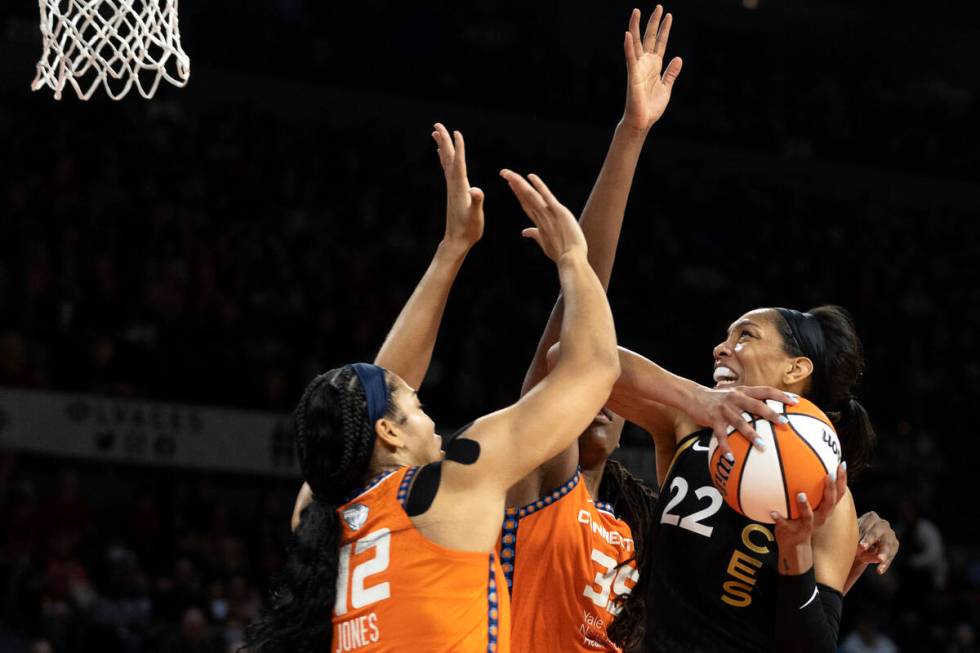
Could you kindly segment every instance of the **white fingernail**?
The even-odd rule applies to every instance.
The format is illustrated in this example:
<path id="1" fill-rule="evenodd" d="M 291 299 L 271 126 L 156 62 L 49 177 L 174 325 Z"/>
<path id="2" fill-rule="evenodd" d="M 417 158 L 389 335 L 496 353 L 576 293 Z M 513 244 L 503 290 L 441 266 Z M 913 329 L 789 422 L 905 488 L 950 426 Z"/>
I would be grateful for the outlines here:
<path id="1" fill-rule="evenodd" d="M 765 444 L 762 438 L 761 437 L 754 439 L 754 442 L 755 446 L 764 451 L 765 449 Z"/>
<path id="2" fill-rule="evenodd" d="M 797 496 L 797 500 L 801 503 L 805 503 L 807 499 L 805 493 L 800 492 Z"/>
<path id="3" fill-rule="evenodd" d="M 770 517 L 775 520 L 779 518 L 779 514 L 777 512 L 773 511 L 771 512 L 770 513 Z"/>
<path id="4" fill-rule="evenodd" d="M 779 423 L 785 425 L 789 423 L 789 422 L 788 418 L 784 415 L 779 415 L 777 419 Z"/>
<path id="5" fill-rule="evenodd" d="M 725 453 L 725 459 L 729 461 L 730 462 L 735 462 L 735 457 L 730 451 Z"/>
<path id="6" fill-rule="evenodd" d="M 841 467 L 845 472 L 847 468 L 847 464 L 846 461 L 843 461 L 841 464 Z"/>

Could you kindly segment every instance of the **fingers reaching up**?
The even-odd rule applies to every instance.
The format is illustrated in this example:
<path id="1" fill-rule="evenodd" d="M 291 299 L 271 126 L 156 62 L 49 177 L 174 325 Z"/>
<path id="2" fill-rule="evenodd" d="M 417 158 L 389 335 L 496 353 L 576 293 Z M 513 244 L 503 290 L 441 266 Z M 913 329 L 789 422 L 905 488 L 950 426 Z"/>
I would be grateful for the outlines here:
<path id="1" fill-rule="evenodd" d="M 662 116 L 668 104 L 673 86 L 680 74 L 683 63 L 681 57 L 674 57 L 665 69 L 663 65 L 673 19 L 670 13 L 665 14 L 662 5 L 657 5 L 647 22 L 642 37 L 640 31 L 641 11 L 635 8 L 630 17 L 629 25 L 624 37 L 624 51 L 628 73 L 626 108 L 623 123 L 638 130 L 647 130 Z"/>
<path id="2" fill-rule="evenodd" d="M 526 179 L 513 171 L 503 169 L 500 174 L 505 179 L 517 198 L 526 215 L 531 219 L 535 226 L 523 230 L 522 235 L 536 241 L 548 257 L 556 262 L 564 255 L 575 252 L 585 254 L 587 250 L 585 238 L 577 221 L 570 211 L 559 202 L 545 183 L 537 175 L 531 174 Z"/>
<path id="3" fill-rule="evenodd" d="M 437 151 L 446 181 L 447 195 L 447 210 L 445 239 L 448 243 L 468 249 L 482 237 L 484 225 L 483 207 L 484 197 L 483 191 L 476 187 L 471 187 L 468 179 L 465 143 L 461 132 L 454 131 L 452 136 L 443 124 L 435 123 L 432 136 L 437 145 Z"/>

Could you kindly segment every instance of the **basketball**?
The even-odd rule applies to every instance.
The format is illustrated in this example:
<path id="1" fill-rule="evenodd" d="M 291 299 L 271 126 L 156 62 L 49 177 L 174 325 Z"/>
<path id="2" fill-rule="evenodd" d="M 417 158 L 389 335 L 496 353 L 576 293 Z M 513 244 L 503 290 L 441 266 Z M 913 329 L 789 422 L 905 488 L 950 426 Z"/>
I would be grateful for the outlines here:
<path id="1" fill-rule="evenodd" d="M 752 445 L 749 440 L 732 431 L 729 442 L 735 461 L 725 460 L 713 437 L 709 449 L 710 472 L 714 483 L 730 507 L 751 520 L 772 524 L 771 511 L 796 519 L 800 516 L 796 494 L 804 492 L 814 511 L 822 501 L 825 476 L 834 478 L 842 456 L 839 439 L 827 416 L 810 401 L 801 398 L 796 406 L 770 400 L 766 403 L 777 412 L 785 415 L 789 423 L 777 425 L 746 413 L 742 416 L 751 423 L 766 445 L 764 451 Z"/>

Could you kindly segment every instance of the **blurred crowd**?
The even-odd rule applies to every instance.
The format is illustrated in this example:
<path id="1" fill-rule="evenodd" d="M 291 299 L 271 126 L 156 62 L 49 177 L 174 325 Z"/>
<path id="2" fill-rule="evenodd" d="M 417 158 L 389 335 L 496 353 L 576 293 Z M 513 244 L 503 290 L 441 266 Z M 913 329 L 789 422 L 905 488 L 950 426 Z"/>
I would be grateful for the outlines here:
<path id="1" fill-rule="evenodd" d="M 495 173 L 503 166 L 539 173 L 574 211 L 580 211 L 601 161 L 615 114 L 606 127 L 555 125 L 533 118 L 498 118 L 491 110 L 427 112 L 408 100 L 369 98 L 358 109 L 317 106 L 301 122 L 259 103 L 214 102 L 63 106 L 35 98 L 15 97 L 0 108 L 0 386 L 51 388 L 273 410 L 289 410 L 310 377 L 325 368 L 373 356 L 441 237 L 445 194 L 428 127 L 439 118 L 466 132 L 472 182 L 487 191 L 487 231 L 459 278 L 422 394 L 441 427 L 450 428 L 513 400 L 558 286 L 553 271 L 533 245 L 517 237 L 524 218 Z M 853 95 L 860 81 L 827 76 L 786 98 L 777 64 L 762 79 L 713 77 L 656 127 L 637 175 L 610 294 L 621 343 L 700 381 L 709 380 L 711 349 L 732 319 L 755 306 L 839 303 L 854 312 L 869 364 L 859 395 L 880 430 L 876 463 L 854 486 L 860 512 L 873 508 L 895 524 L 903 543 L 895 567 L 881 578 L 870 573 L 845 601 L 844 652 L 975 651 L 980 611 L 980 527 L 962 508 L 973 466 L 962 452 L 971 440 L 958 411 L 980 395 L 980 229 L 975 222 L 980 195 L 959 179 L 977 162 L 971 104 L 958 87 L 922 81 L 899 92 L 887 77 Z M 72 472 L 44 459 L 6 455 L 0 462 L 0 651 L 232 651 L 281 558 L 294 486 L 288 483 L 86 466 Z M 485 28 L 452 35 L 459 47 L 513 52 L 531 37 L 506 30 L 489 3 Z M 922 121 L 895 138 L 895 124 L 867 124 L 860 105 L 871 96 L 898 107 L 913 96 Z M 617 78 L 598 75 L 587 82 L 568 80 L 574 97 L 607 96 Z M 435 78 L 467 99 L 465 72 L 449 63 Z M 304 66 L 335 64 L 346 45 L 340 36 Z M 506 81 L 488 80 L 487 108 L 499 108 Z M 717 73 L 721 46 L 691 55 Z M 535 112 L 559 104 L 557 92 L 532 104 Z M 561 57 L 611 64 L 566 48 Z M 645 445 L 642 434 L 632 431 L 628 443 Z M 582 101 L 562 118 L 579 119 Z M 848 164 L 827 165 L 826 151 Z"/>
<path id="2" fill-rule="evenodd" d="M 149 651 L 164 653 L 231 653 L 241 646 L 244 626 L 257 614 L 268 577 L 280 566 L 295 485 L 238 478 L 209 479 L 202 475 L 83 467 L 80 471 L 52 465 L 48 461 L 4 455 L 0 459 L 0 578 L 0 651 L 6 653 L 68 651 L 138 653 Z M 130 490 L 120 494 L 120 485 Z"/>

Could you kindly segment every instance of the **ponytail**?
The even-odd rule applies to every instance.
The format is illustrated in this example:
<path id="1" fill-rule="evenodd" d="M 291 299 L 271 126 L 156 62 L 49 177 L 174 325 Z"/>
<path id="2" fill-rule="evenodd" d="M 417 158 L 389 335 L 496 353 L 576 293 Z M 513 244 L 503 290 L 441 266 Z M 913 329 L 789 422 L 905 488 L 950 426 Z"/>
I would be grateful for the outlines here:
<path id="1" fill-rule="evenodd" d="M 851 316 L 842 306 L 824 305 L 804 313 L 784 308 L 773 309 L 781 319 L 778 325 L 784 341 L 784 349 L 790 356 L 806 356 L 813 362 L 814 368 L 807 397 L 828 415 L 840 439 L 844 457 L 848 464 L 848 475 L 851 480 L 869 463 L 876 438 L 875 432 L 867 412 L 851 393 L 862 377 L 865 364 L 863 347 Z"/>
<path id="2" fill-rule="evenodd" d="M 250 653 L 320 653 L 331 650 L 333 625 L 330 617 L 336 600 L 338 563 L 341 528 L 335 507 L 316 497 L 304 511 L 299 525 L 289 541 L 285 565 L 274 582 L 272 595 L 259 620 L 247 627 L 246 650 Z"/>
<path id="3" fill-rule="evenodd" d="M 870 417 L 864 407 L 852 396 L 848 396 L 838 405 L 837 410 L 831 410 L 827 413 L 840 439 L 844 458 L 848 463 L 848 473 L 850 478 L 854 478 L 855 474 L 868 466 L 873 452 L 876 436 Z"/>
<path id="4" fill-rule="evenodd" d="M 331 618 L 336 600 L 339 551 L 342 528 L 337 512 L 347 496 L 363 482 L 368 473 L 374 445 L 374 424 L 369 418 L 367 396 L 352 365 L 321 374 L 309 384 L 295 411 L 296 441 L 300 468 L 314 495 L 313 501 L 303 512 L 298 526 L 289 540 L 285 565 L 273 582 L 271 596 L 258 619 L 246 628 L 246 650 L 250 653 L 323 653 L 331 650 L 333 627 Z M 391 395 L 395 392 L 385 376 L 388 389 L 386 415 L 397 415 Z"/>

